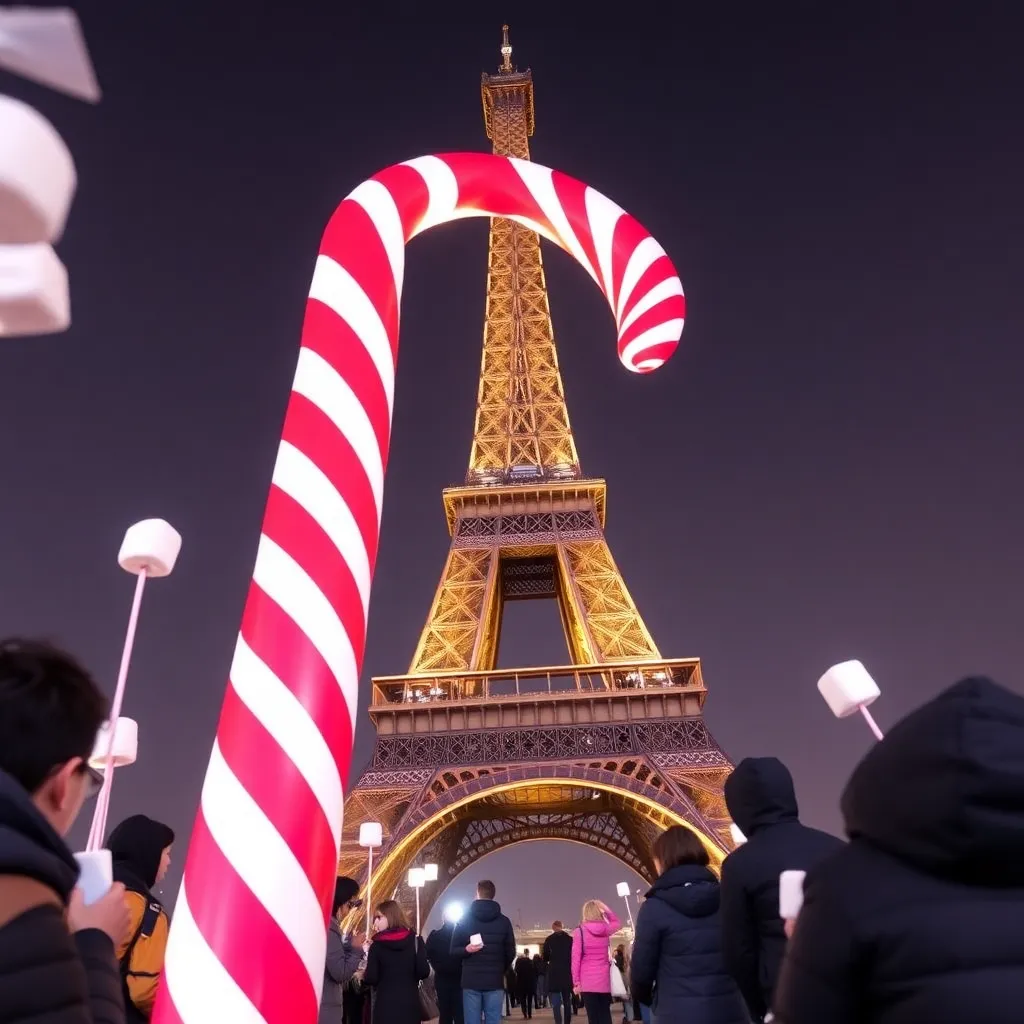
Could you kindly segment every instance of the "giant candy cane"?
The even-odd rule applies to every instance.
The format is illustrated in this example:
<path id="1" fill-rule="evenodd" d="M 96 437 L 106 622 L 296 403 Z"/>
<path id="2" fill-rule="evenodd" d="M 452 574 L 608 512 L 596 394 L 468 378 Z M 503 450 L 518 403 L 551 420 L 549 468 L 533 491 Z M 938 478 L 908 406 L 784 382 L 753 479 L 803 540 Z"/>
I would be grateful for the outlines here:
<path id="1" fill-rule="evenodd" d="M 314 1024 L 322 985 L 326 927 L 336 870 L 374 563 L 377 553 L 385 468 L 389 448 L 405 242 L 434 225 L 468 216 L 499 216 L 518 221 L 567 250 L 590 273 L 610 303 L 617 327 L 619 358 L 638 374 L 658 368 L 673 352 L 682 332 L 685 308 L 682 284 L 664 250 L 632 216 L 583 183 L 536 164 L 488 154 L 426 156 L 388 168 L 356 188 L 338 207 L 327 226 L 313 274 L 298 361 L 250 587 L 169 941 L 165 977 L 154 1019 L 160 1024 Z"/>

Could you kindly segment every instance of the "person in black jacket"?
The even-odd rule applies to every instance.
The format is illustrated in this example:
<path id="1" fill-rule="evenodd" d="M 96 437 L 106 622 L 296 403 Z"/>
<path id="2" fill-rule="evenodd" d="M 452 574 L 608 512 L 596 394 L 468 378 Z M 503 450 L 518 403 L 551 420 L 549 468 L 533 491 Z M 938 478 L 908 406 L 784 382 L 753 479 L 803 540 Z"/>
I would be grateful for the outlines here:
<path id="1" fill-rule="evenodd" d="M 524 1019 L 532 1019 L 537 980 L 537 974 L 535 965 L 529 954 L 528 949 L 524 949 L 521 955 L 515 960 L 514 969 L 517 997 Z"/>
<path id="2" fill-rule="evenodd" d="M 369 951 L 362 983 L 372 988 L 371 1024 L 420 1024 L 421 1019 L 418 983 L 429 976 L 430 968 L 423 940 L 412 932 L 401 908 L 395 900 L 389 900 L 380 904 L 375 912 L 374 927 L 375 933 Z"/>
<path id="3" fill-rule="evenodd" d="M 435 986 L 440 1013 L 439 1024 L 463 1024 L 464 1020 L 461 979 L 463 957 L 451 953 L 452 941 L 455 924 L 454 920 L 446 920 L 444 924 L 430 933 L 426 941 L 426 952 L 434 973 Z"/>
<path id="4" fill-rule="evenodd" d="M 695 1024 L 750 1024 L 741 994 L 726 969 L 722 952 L 719 882 L 708 868 L 709 856 L 705 846 L 691 829 L 674 825 L 656 839 L 652 851 L 659 876 L 639 909 L 630 967 L 633 990 L 642 1004 L 652 1006 L 655 1021 Z"/>
<path id="5" fill-rule="evenodd" d="M 564 931 L 562 922 L 556 919 L 552 926 L 552 933 L 545 939 L 542 949 L 542 955 L 547 968 L 547 989 L 552 1009 L 555 1024 L 567 1024 L 573 1014 L 572 981 L 572 970 L 571 966 L 573 940 L 571 934 Z"/>
<path id="6" fill-rule="evenodd" d="M 806 876 L 804 901 L 782 970 L 774 1009 L 776 1021 L 787 1024 L 1018 1024 L 1024 1008 L 1024 698 L 982 677 L 959 682 L 899 722 L 864 758 L 853 773 L 840 802 L 850 843 Z"/>
<path id="7" fill-rule="evenodd" d="M 510 919 L 502 914 L 500 906 L 495 900 L 496 890 L 493 882 L 485 880 L 478 883 L 476 899 L 452 932 L 452 953 L 463 958 L 462 981 L 465 1021 L 474 1024 L 481 1020 L 481 1013 L 486 1024 L 499 1024 L 502 1014 L 504 995 L 504 975 L 515 959 L 516 948 L 513 928 Z M 472 939 L 478 936 L 483 943 L 473 943 Z"/>
<path id="8" fill-rule="evenodd" d="M 725 962 L 742 993 L 752 1016 L 760 1022 L 769 1011 L 787 941 L 779 912 L 779 876 L 783 870 L 807 870 L 844 845 L 838 838 L 800 823 L 793 779 L 787 767 L 775 757 L 743 759 L 724 783 L 724 794 L 730 815 L 747 839 L 723 861 L 721 875 L 722 920 Z"/>
<path id="9" fill-rule="evenodd" d="M 123 886 L 116 884 L 102 897 L 87 907 L 77 886 L 79 868 L 64 840 L 86 799 L 97 791 L 102 778 L 87 764 L 100 726 L 107 715 L 107 703 L 92 678 L 72 657 L 47 644 L 14 639 L 0 644 L 0 1024 L 125 1024 L 124 1009 L 114 947 L 128 933 L 129 917 Z"/>

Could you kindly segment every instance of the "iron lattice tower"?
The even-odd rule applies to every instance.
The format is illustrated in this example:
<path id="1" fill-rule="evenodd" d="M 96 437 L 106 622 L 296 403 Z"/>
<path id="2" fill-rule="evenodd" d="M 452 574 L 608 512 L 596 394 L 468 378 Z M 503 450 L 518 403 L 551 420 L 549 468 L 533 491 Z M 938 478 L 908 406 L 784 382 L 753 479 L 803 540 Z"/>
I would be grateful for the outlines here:
<path id="1" fill-rule="evenodd" d="M 378 734 L 372 762 L 347 798 L 339 872 L 361 879 L 366 858 L 357 841 L 360 821 L 380 820 L 386 840 L 375 870 L 374 893 L 402 892 L 406 871 L 418 856 L 439 863 L 439 883 L 425 890 L 424 918 L 445 885 L 479 858 L 505 846 L 534 839 L 567 839 L 604 849 L 649 879 L 654 875 L 650 843 L 669 824 L 685 823 L 701 835 L 716 862 L 731 845 L 721 786 L 731 767 L 700 717 L 706 691 L 698 658 L 663 660 L 633 601 L 605 540 L 606 482 L 583 476 L 567 410 L 550 314 L 539 236 L 519 224 L 495 217 L 490 226 L 485 326 L 474 432 L 465 484 L 442 492 L 451 546 L 427 620 L 406 675 L 374 679 L 370 715 Z M 505 601 L 552 597 L 558 604 L 572 665 L 500 671 L 496 666 Z M 485 128 L 495 153 L 528 159 L 535 118 L 532 72 L 513 67 L 506 25 L 498 73 L 481 76 Z"/>

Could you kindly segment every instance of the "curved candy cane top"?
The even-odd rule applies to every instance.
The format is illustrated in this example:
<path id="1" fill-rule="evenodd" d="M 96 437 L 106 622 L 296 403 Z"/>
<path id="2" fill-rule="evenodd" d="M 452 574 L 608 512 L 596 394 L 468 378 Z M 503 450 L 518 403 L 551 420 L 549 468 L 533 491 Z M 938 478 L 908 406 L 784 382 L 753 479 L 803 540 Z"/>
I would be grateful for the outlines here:
<path id="1" fill-rule="evenodd" d="M 328 223 L 320 253 L 342 264 L 360 285 L 384 319 L 401 297 L 405 243 L 432 226 L 464 217 L 497 216 L 517 221 L 563 248 L 579 262 L 599 286 L 610 304 L 617 328 L 619 358 L 627 369 L 644 374 L 661 366 L 675 351 L 684 326 L 685 302 L 682 282 L 663 248 L 630 214 L 599 192 L 572 177 L 532 162 L 490 154 L 459 153 L 420 157 L 383 170 L 351 192 Z"/>

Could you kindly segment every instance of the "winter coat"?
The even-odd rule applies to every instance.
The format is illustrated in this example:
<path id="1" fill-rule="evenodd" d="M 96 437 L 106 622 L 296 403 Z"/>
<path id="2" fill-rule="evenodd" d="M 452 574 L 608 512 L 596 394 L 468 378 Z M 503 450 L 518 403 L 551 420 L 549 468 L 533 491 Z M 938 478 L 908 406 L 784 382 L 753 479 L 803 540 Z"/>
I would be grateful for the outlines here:
<path id="1" fill-rule="evenodd" d="M 1024 699 L 983 678 L 960 681 L 898 723 L 859 763 L 840 802 L 850 843 L 806 876 L 804 902 L 780 977 L 774 1010 L 780 1024 L 1018 1024 L 1024 1008 Z"/>
<path id="2" fill-rule="evenodd" d="M 318 1020 L 318 1024 L 342 1024 L 345 988 L 356 972 L 362 960 L 363 952 L 361 947 L 353 947 L 350 938 L 344 935 L 336 918 L 332 917 L 328 930 L 324 974 L 324 983 Z"/>
<path id="3" fill-rule="evenodd" d="M 430 970 L 424 943 L 408 929 L 400 928 L 379 932 L 371 943 L 363 983 L 373 988 L 371 1024 L 421 1024 L 418 983 L 429 976 Z"/>
<path id="4" fill-rule="evenodd" d="M 0 1024 L 124 1024 L 124 1010 L 113 944 L 105 933 L 92 929 L 70 933 L 65 915 L 70 895 L 78 879 L 79 868 L 66 844 L 37 810 L 26 791 L 6 773 L 0 772 Z"/>
<path id="5" fill-rule="evenodd" d="M 515 991 L 521 996 L 535 993 L 537 985 L 537 974 L 536 967 L 532 959 L 527 956 L 520 956 L 515 960 L 514 969 L 516 984 Z"/>
<path id="6" fill-rule="evenodd" d="M 547 980 L 548 990 L 552 992 L 564 992 L 572 989 L 572 958 L 573 940 L 571 934 L 562 930 L 551 932 L 543 943 L 542 954 L 548 970 Z"/>
<path id="7" fill-rule="evenodd" d="M 452 953 L 452 938 L 454 930 L 454 923 L 447 922 L 439 928 L 431 932 L 426 941 L 426 950 L 429 961 L 436 975 L 440 978 L 452 978 L 461 982 L 461 977 L 463 957 Z"/>
<path id="8" fill-rule="evenodd" d="M 516 954 L 514 933 L 510 919 L 502 914 L 500 906 L 495 900 L 477 899 L 470 904 L 467 912 L 453 930 L 451 950 L 454 955 L 462 959 L 462 989 L 474 991 L 498 991 L 503 989 L 505 972 L 513 964 Z M 466 948 L 473 934 L 479 934 L 483 940 L 483 948 L 475 953 L 467 953 Z"/>
<path id="9" fill-rule="evenodd" d="M 106 844 L 112 855 L 114 880 L 124 883 L 131 920 L 128 937 L 116 950 L 122 977 L 122 991 L 128 1024 L 145 1024 L 151 1017 L 162 973 L 169 929 L 169 918 L 160 901 L 150 891 L 156 883 L 163 851 L 174 843 L 174 833 L 169 827 L 144 815 L 135 815 L 124 820 L 112 832 Z"/>
<path id="10" fill-rule="evenodd" d="M 689 864 L 673 867 L 659 877 L 647 894 L 638 914 L 630 967 L 633 996 L 640 1002 L 652 1006 L 657 1020 L 690 1024 L 748 1024 L 749 1016 L 736 984 L 726 969 L 723 957 L 719 882 L 705 866 Z"/>
<path id="11" fill-rule="evenodd" d="M 782 762 L 772 757 L 743 759 L 725 782 L 724 794 L 731 817 L 748 839 L 724 860 L 721 875 L 722 919 L 725 965 L 738 985 L 754 1018 L 760 1021 L 772 1005 L 772 997 L 787 944 L 779 912 L 779 876 L 783 870 L 808 870 L 844 845 L 839 838 L 801 824 L 791 773 Z"/>
<path id="12" fill-rule="evenodd" d="M 609 908 L 601 921 L 585 921 L 574 931 L 572 953 L 572 985 L 578 992 L 607 993 L 611 992 L 609 947 L 610 937 L 620 928 L 620 920 Z"/>

